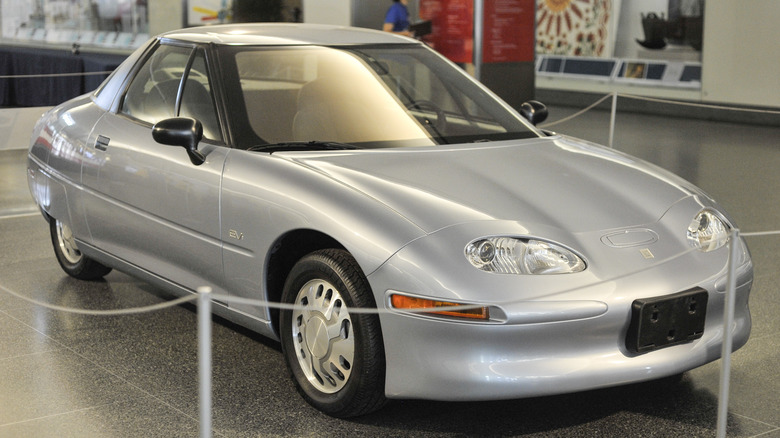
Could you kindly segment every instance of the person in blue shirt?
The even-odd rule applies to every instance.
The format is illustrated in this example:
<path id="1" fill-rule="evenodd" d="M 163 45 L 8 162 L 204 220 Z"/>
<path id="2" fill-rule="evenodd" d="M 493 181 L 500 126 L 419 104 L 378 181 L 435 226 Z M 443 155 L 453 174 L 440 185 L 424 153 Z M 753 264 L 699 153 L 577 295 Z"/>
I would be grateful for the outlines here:
<path id="1" fill-rule="evenodd" d="M 386 13 L 383 30 L 390 32 L 407 36 L 413 36 L 412 32 L 409 31 L 409 13 L 407 8 L 408 0 L 393 0 L 393 3 Z"/>

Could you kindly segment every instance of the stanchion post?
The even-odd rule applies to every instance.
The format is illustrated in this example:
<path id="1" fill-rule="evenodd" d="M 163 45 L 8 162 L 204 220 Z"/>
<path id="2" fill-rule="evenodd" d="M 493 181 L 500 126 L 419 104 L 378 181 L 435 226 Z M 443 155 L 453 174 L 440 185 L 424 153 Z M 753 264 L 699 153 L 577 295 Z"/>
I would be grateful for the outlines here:
<path id="1" fill-rule="evenodd" d="M 212 422 L 211 411 L 212 403 L 211 399 L 212 391 L 212 356 L 211 345 L 212 341 L 211 324 L 211 288 L 207 287 L 202 287 L 197 289 L 198 295 L 198 348 L 199 370 L 199 410 L 200 438 L 211 438 Z"/>
<path id="2" fill-rule="evenodd" d="M 612 92 L 612 104 L 611 108 L 610 127 L 608 145 L 611 148 L 613 148 L 613 143 L 615 127 L 616 112 L 617 100 L 617 96 L 618 96 L 616 92 Z"/>
<path id="3" fill-rule="evenodd" d="M 475 79 L 480 80 L 482 76 L 483 58 L 484 23 L 484 0 L 475 0 L 473 3 L 473 22 L 474 26 L 473 30 L 474 40 L 472 57 L 475 69 L 474 74 Z"/>
<path id="4" fill-rule="evenodd" d="M 723 335 L 721 357 L 720 383 L 718 403 L 717 438 L 726 438 L 727 425 L 731 363 L 731 358 L 733 338 L 732 328 L 734 317 L 734 310 L 736 298 L 736 267 L 739 234 L 739 229 L 732 229 L 729 243 L 730 247 L 728 265 L 727 287 L 724 305 L 724 312 Z"/>

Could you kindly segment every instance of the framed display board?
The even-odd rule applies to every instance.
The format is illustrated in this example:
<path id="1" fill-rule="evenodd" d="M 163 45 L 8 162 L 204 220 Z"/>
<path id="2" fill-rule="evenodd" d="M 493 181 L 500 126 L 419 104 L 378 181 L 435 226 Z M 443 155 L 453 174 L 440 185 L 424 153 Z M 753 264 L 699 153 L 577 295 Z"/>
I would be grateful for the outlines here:
<path id="1" fill-rule="evenodd" d="M 534 48 L 535 0 L 492 0 L 484 2 L 483 63 L 503 62 L 534 62 Z"/>
<path id="2" fill-rule="evenodd" d="M 614 49 L 617 25 L 617 21 L 620 15 L 620 0 L 538 0 L 536 14 L 536 51 L 540 54 L 547 54 L 596 57 L 612 57 Z"/>

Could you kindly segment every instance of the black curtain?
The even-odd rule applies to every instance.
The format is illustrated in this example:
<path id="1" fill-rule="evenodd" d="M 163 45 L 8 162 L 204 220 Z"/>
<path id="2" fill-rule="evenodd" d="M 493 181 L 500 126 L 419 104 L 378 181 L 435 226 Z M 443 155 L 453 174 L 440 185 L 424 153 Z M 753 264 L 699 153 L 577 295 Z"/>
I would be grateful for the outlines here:
<path id="1" fill-rule="evenodd" d="M 247 22 L 277 22 L 282 21 L 282 8 L 283 10 L 282 0 L 235 0 L 233 4 L 233 21 L 238 23 Z"/>

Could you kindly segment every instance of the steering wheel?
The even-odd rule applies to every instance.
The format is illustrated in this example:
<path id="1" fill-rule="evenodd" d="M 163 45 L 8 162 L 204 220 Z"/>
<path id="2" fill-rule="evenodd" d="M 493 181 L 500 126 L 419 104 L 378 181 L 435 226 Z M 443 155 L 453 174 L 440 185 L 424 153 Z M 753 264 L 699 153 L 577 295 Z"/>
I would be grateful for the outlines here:
<path id="1" fill-rule="evenodd" d="M 432 102 L 427 100 L 415 100 L 406 105 L 407 110 L 428 110 L 432 111 L 436 114 L 435 121 L 423 116 L 423 121 L 426 126 L 433 130 L 435 135 L 442 135 L 447 125 L 446 114 L 439 106 Z"/>

